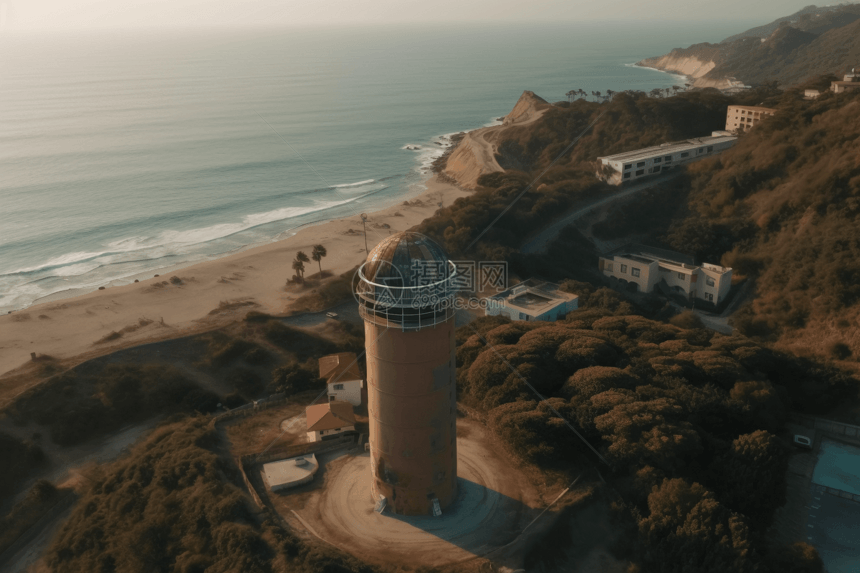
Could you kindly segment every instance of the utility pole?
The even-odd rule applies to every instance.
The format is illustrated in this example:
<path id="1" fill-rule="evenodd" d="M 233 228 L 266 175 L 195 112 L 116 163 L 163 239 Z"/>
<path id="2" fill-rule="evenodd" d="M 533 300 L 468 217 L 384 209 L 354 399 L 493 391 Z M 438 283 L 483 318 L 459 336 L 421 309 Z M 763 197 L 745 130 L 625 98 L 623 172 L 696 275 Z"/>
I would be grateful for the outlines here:
<path id="1" fill-rule="evenodd" d="M 364 233 L 365 244 L 366 250 L 366 254 L 370 255 L 369 254 L 369 252 L 367 242 L 366 227 L 366 223 L 368 216 L 364 213 L 363 212 L 360 216 L 362 220 Z"/>

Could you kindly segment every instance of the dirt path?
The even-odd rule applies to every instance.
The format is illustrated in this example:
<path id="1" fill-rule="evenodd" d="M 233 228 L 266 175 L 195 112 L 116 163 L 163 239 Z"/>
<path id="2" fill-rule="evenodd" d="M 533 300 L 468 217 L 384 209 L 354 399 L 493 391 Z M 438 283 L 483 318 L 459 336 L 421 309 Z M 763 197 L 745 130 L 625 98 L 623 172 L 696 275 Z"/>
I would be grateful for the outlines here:
<path id="1" fill-rule="evenodd" d="M 490 171 L 503 171 L 496 160 L 497 144 L 500 133 L 511 127 L 520 127 L 532 124 L 539 120 L 545 113 L 547 109 L 542 109 L 530 113 L 521 120 L 494 126 L 486 127 L 468 133 L 464 139 L 471 147 L 472 151 L 477 159 L 484 164 L 486 169 Z"/>

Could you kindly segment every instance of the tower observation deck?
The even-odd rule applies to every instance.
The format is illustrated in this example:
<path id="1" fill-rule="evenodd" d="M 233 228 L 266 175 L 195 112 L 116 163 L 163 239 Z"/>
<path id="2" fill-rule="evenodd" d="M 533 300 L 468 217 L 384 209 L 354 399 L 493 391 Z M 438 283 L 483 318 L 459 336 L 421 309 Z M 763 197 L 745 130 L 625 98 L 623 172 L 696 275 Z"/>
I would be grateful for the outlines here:
<path id="1" fill-rule="evenodd" d="M 439 244 L 418 233 L 405 232 L 390 236 L 376 246 L 359 269 L 356 296 L 365 327 L 368 393 L 369 434 L 373 504 L 385 499 L 385 506 L 399 515 L 426 515 L 443 510 L 456 499 L 457 483 L 454 307 L 456 267 Z"/>

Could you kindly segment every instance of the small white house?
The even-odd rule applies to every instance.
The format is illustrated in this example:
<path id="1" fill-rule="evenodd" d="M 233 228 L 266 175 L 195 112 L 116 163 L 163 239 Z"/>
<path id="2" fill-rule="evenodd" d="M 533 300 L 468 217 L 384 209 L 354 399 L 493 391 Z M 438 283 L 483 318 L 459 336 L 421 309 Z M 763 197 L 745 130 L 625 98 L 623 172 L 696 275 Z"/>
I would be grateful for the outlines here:
<path id="1" fill-rule="evenodd" d="M 346 401 L 356 407 L 361 406 L 365 401 L 365 384 L 360 371 L 355 353 L 340 353 L 321 357 L 319 361 L 319 376 L 326 380 L 328 397 L 329 401 Z"/>
<path id="2" fill-rule="evenodd" d="M 315 405 L 306 408 L 307 437 L 309 442 L 317 442 L 341 434 L 355 430 L 355 419 L 352 404 L 342 401 L 332 401 L 327 403 Z"/>

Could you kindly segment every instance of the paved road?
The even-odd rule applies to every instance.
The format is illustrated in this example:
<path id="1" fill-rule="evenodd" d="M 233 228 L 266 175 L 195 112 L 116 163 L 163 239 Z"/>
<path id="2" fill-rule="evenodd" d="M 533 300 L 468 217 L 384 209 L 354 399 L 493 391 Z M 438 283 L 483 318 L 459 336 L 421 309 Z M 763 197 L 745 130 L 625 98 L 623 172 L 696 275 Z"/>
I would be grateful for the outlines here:
<path id="1" fill-rule="evenodd" d="M 521 252 L 528 254 L 541 252 L 545 250 L 551 241 L 557 237 L 561 230 L 595 209 L 668 181 L 680 175 L 683 171 L 674 171 L 674 172 L 651 179 L 624 189 L 620 192 L 598 200 L 588 205 L 568 214 L 561 219 L 553 223 L 531 239 L 520 248 Z"/>

